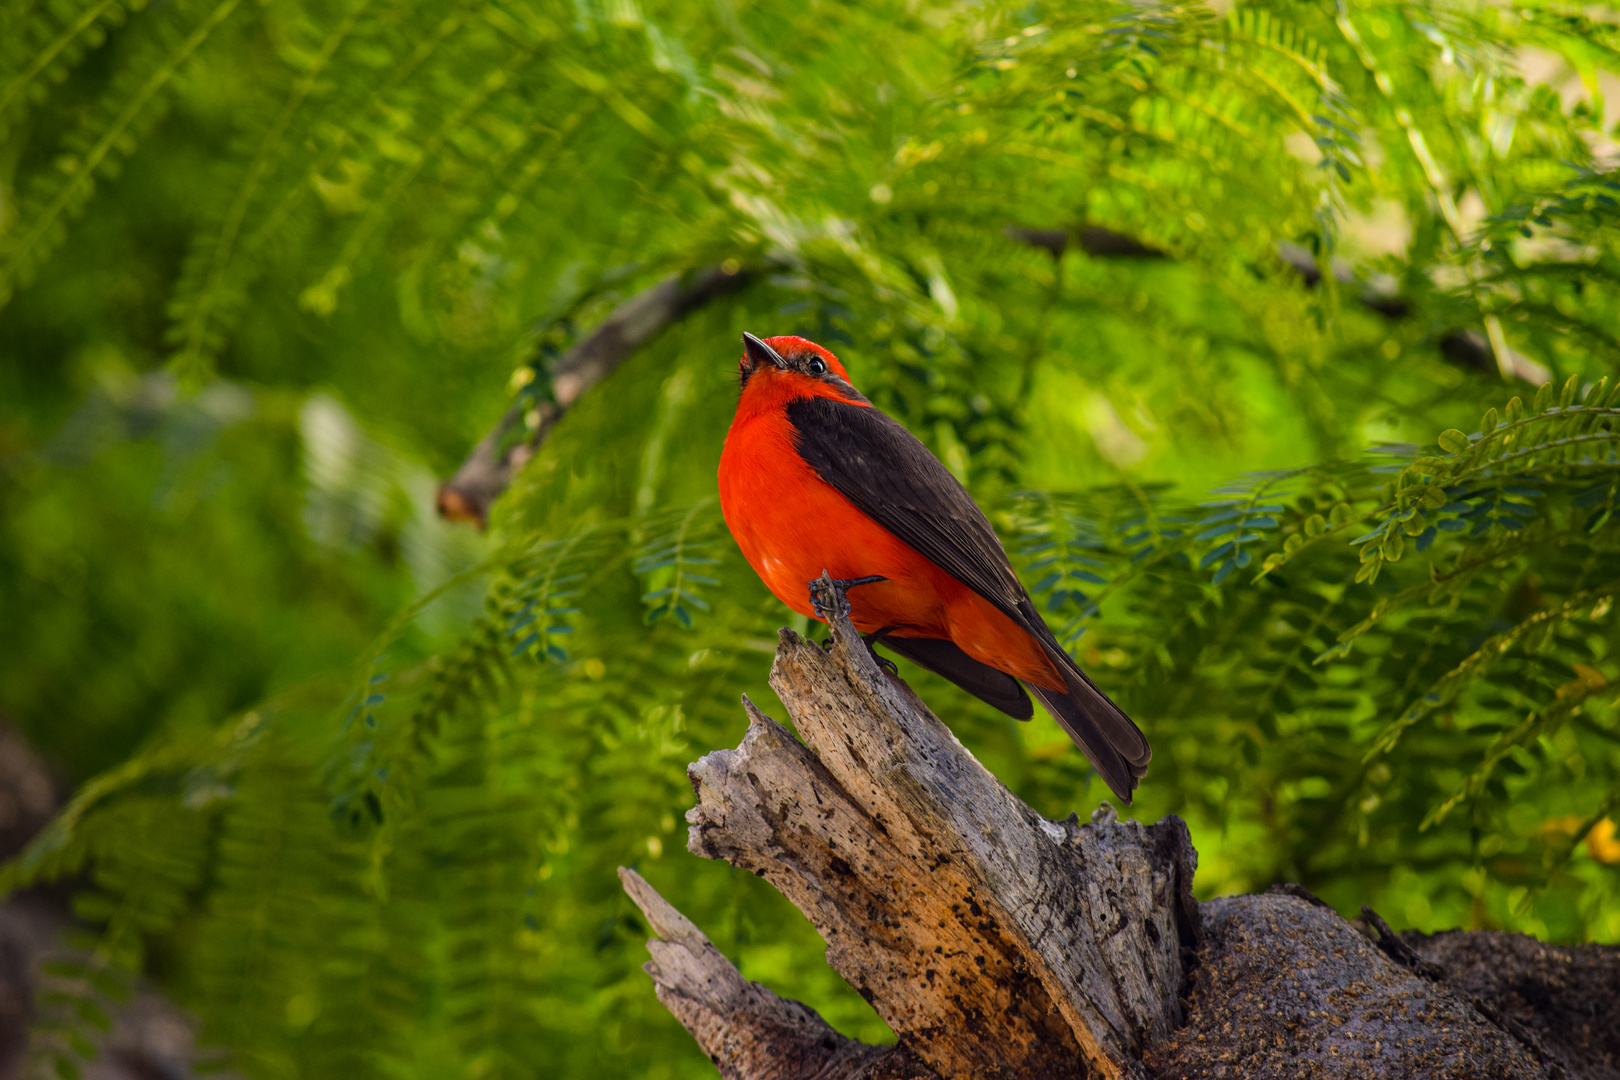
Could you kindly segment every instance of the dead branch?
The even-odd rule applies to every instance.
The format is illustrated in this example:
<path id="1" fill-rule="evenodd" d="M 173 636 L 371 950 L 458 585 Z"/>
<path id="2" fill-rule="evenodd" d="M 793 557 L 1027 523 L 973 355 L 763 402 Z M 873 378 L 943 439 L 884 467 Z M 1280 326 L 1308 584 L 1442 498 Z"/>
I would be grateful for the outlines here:
<path id="1" fill-rule="evenodd" d="M 561 356 L 553 366 L 549 396 L 521 399 L 507 410 L 450 479 L 440 485 L 436 504 L 441 517 L 485 525 L 490 507 L 572 404 L 662 330 L 712 300 L 740 289 L 760 273 L 729 261 L 684 275 L 671 275 L 625 301 L 589 335 Z M 1049 251 L 1057 259 L 1072 244 L 1094 258 L 1164 259 L 1165 253 L 1134 238 L 1100 226 L 1086 224 L 1074 230 L 1007 227 L 1002 231 L 1009 239 Z M 1477 330 L 1451 329 L 1435 341 L 1446 361 L 1481 373 L 1502 372 L 1536 385 L 1547 379 L 1546 369 L 1516 352 L 1500 363 L 1486 337 Z M 1334 274 L 1342 284 L 1359 286 L 1360 303 L 1392 320 L 1412 314 L 1408 300 L 1357 280 L 1342 259 L 1334 263 Z M 1279 243 L 1278 259 L 1298 272 L 1309 288 L 1319 284 L 1321 272 L 1313 256 L 1298 245 Z"/>
<path id="2" fill-rule="evenodd" d="M 694 310 L 719 297 L 739 290 L 759 273 L 730 261 L 684 274 L 672 274 L 623 302 L 593 331 L 560 356 L 551 369 L 549 393 L 538 400 L 524 399 L 510 407 L 454 474 L 440 486 L 437 497 L 438 512 L 447 519 L 471 521 L 483 528 L 492 504 L 578 398 L 612 372 L 661 331 Z"/>
<path id="3" fill-rule="evenodd" d="M 632 872 L 620 875 L 656 934 L 648 967 L 663 1001 L 728 1078 L 1016 1077 L 1477 1078 L 1615 1077 L 1620 1036 L 1537 1013 L 1542 996 L 1476 977 L 1456 984 L 1444 971 L 1468 952 L 1450 937 L 1414 940 L 1387 934 L 1381 944 L 1300 888 L 1198 904 L 1189 891 L 1196 857 L 1180 819 L 1169 817 L 1154 825 L 1117 821 L 1107 804 L 1087 821 L 1049 822 L 1021 802 L 980 765 L 902 681 L 879 670 L 848 618 L 834 618 L 829 651 L 784 630 L 770 678 L 798 735 L 745 701 L 749 730 L 738 748 L 710 753 L 689 768 L 698 803 L 688 814 L 690 851 L 760 874 L 808 915 L 828 944 L 827 962 L 868 1000 L 899 1037 L 895 1047 L 863 1046 L 836 1033 L 812 1011 L 745 980 L 697 929 Z M 1610 980 L 1606 1001 L 1617 1000 L 1620 957 L 1586 961 L 1579 980 L 1531 941 L 1540 969 L 1557 969 L 1592 993 L 1592 981 Z"/>

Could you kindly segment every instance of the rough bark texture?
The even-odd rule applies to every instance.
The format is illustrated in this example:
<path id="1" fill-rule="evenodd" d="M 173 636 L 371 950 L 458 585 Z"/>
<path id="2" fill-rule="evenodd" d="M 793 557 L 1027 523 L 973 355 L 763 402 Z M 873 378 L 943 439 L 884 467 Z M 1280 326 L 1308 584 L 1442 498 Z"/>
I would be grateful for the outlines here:
<path id="1" fill-rule="evenodd" d="M 1523 935 L 1490 931 L 1467 933 L 1453 931 L 1430 935 L 1408 932 L 1401 937 L 1417 954 L 1443 971 L 1445 984 L 1454 992 L 1469 999 L 1500 1025 L 1558 1062 L 1570 1076 L 1590 1080 L 1620 1080 L 1620 949 L 1596 946 L 1551 946 Z"/>
<path id="2" fill-rule="evenodd" d="M 631 871 L 620 875 L 656 934 L 648 966 L 662 1002 L 685 1024 L 725 1077 L 821 1080 L 946 1077 L 1490 1078 L 1620 1078 L 1620 951 L 1602 948 L 1557 949 L 1509 934 L 1394 935 L 1372 911 L 1354 925 L 1297 886 L 1199 905 L 1189 892 L 1196 856 L 1181 821 L 1118 822 L 1107 804 L 1086 823 L 1045 821 L 985 770 L 899 679 L 881 672 L 846 617 L 835 617 L 830 650 L 783 631 L 771 678 L 798 735 L 745 702 L 750 727 L 740 746 L 708 754 L 689 768 L 698 803 L 688 814 L 690 851 L 761 874 L 806 914 L 828 942 L 827 961 L 870 1001 L 899 1037 L 895 1047 L 864 1046 L 837 1034 L 811 1010 L 746 980 L 693 925 Z"/>
<path id="3" fill-rule="evenodd" d="M 1309 1078 L 1539 1077 L 1546 1075 L 1532 1051 L 1472 1007 L 1469 999 L 1397 963 L 1331 909 L 1288 894 L 1226 898 L 1202 905 L 1208 936 L 1193 982 L 1188 1023 L 1148 1054 L 1155 1074 L 1162 1077 L 1242 1077 L 1248 1080 L 1303 1080 Z"/>
<path id="4" fill-rule="evenodd" d="M 877 1076 L 930 1075 L 926 1070 L 899 1072 L 892 1068 L 872 1069 L 881 1059 L 905 1060 L 890 1048 L 868 1046 L 841 1036 L 807 1006 L 783 999 L 757 983 L 748 982 L 696 927 L 631 870 L 621 868 L 619 875 L 626 891 L 642 910 L 657 938 L 648 943 L 653 959 L 645 967 L 655 980 L 658 998 L 692 1033 L 725 1077 L 777 1080 L 815 1076 Z"/>

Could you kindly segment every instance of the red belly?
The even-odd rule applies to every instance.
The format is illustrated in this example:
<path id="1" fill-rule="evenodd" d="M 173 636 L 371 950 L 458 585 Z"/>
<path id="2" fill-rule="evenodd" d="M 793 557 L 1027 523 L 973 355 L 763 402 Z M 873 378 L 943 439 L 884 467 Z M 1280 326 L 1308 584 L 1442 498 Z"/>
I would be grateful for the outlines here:
<path id="1" fill-rule="evenodd" d="M 863 634 L 891 628 L 897 636 L 947 638 L 976 659 L 1046 689 L 1065 691 L 1065 684 L 1036 641 L 1002 612 L 867 516 L 817 476 L 795 451 L 787 418 L 766 415 L 733 425 L 720 461 L 719 490 L 723 515 L 743 554 L 774 594 L 794 611 L 815 618 L 807 586 L 825 571 L 837 580 L 881 575 L 888 580 L 857 587 L 848 592 L 852 621 Z"/>

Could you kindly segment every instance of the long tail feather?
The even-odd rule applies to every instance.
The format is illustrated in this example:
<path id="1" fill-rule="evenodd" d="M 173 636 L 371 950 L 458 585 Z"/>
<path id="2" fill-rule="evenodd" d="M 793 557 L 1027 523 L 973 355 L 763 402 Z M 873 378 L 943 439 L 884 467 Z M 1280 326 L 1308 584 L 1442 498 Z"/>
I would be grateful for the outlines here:
<path id="1" fill-rule="evenodd" d="M 1077 702 L 1074 696 L 1055 692 L 1032 686 L 1031 690 L 1080 748 L 1114 793 L 1128 806 L 1132 801 L 1132 793 L 1137 785 L 1140 774 L 1128 763 L 1105 735 L 1090 713 Z"/>
<path id="2" fill-rule="evenodd" d="M 1139 779 L 1146 774 L 1151 748 L 1138 726 L 1082 672 L 1065 653 L 1054 645 L 1047 645 L 1047 652 L 1064 676 L 1069 692 L 1065 694 L 1030 686 L 1031 690 L 1082 750 L 1116 795 L 1128 805 Z"/>

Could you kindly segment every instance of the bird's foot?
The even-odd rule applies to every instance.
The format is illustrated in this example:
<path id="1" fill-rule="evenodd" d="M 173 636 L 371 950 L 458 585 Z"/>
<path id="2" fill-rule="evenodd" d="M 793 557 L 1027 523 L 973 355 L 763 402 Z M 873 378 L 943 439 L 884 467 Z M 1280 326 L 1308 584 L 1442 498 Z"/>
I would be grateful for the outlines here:
<path id="1" fill-rule="evenodd" d="M 850 609 L 846 596 L 847 590 L 859 586 L 889 580 L 881 574 L 852 579 L 832 579 L 826 575 L 807 584 L 813 610 L 819 618 L 827 619 L 849 615 Z"/>
<path id="2" fill-rule="evenodd" d="M 875 646 L 892 627 L 869 634 L 863 635 L 863 639 L 872 658 L 879 668 L 891 675 L 898 677 L 899 673 L 897 665 L 890 659 L 877 653 Z"/>

